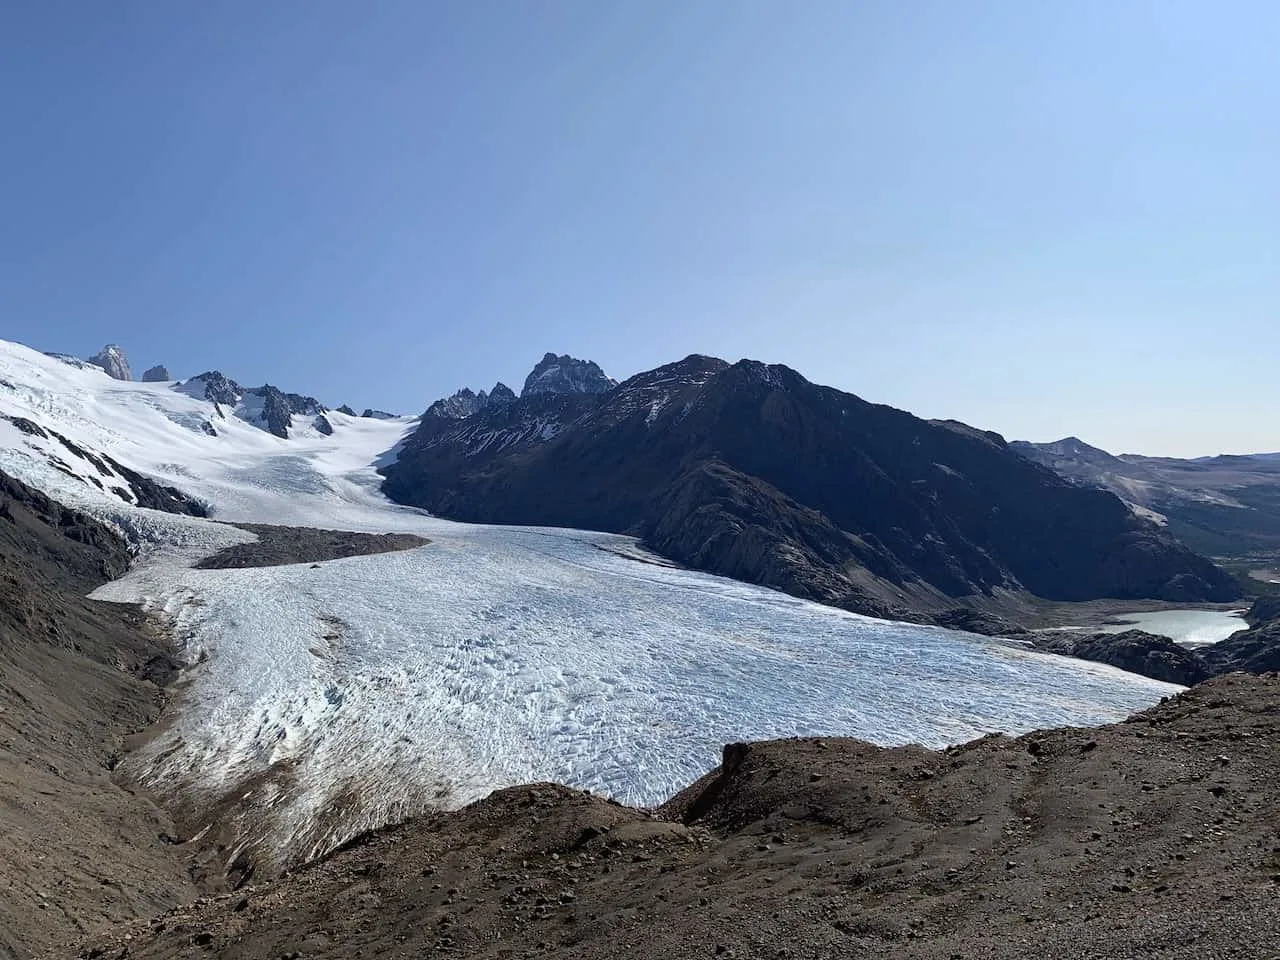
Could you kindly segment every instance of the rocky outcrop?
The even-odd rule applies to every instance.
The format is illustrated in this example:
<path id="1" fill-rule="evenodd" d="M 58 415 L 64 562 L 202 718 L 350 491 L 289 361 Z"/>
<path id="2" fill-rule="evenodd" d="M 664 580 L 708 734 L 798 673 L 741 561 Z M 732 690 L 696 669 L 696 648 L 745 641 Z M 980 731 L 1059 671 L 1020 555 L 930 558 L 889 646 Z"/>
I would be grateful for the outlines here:
<path id="1" fill-rule="evenodd" d="M 283 439 L 288 439 L 288 429 L 291 425 L 292 413 L 289 403 L 282 392 L 273 386 L 266 385 L 258 390 L 258 394 L 262 399 L 263 403 L 261 416 L 267 430 L 274 435 Z"/>
<path id="2" fill-rule="evenodd" d="M 142 382 L 167 382 L 173 379 L 168 370 L 164 365 L 157 365 L 148 369 L 142 374 Z"/>
<path id="3" fill-rule="evenodd" d="M 317 428 L 324 432 L 317 419 L 327 412 L 327 408 L 313 397 L 285 392 L 270 384 L 254 388 L 246 388 L 217 371 L 210 371 L 192 378 L 177 388 L 188 395 L 215 403 L 217 416 L 224 416 L 221 406 L 231 407 L 239 417 L 283 439 L 287 439 L 294 415 L 310 417 Z"/>
<path id="4" fill-rule="evenodd" d="M 424 413 L 424 417 L 438 418 L 455 420 L 467 418 L 494 405 L 502 405 L 514 402 L 517 398 L 511 389 L 500 381 L 488 392 L 481 390 L 477 393 L 467 388 L 463 388 L 449 397 L 438 400 L 431 404 Z"/>
<path id="5" fill-rule="evenodd" d="M 1136 630 L 1123 632 L 1082 635 L 1065 632 L 1048 632 L 1035 635 L 1034 644 L 1039 650 L 1108 664 L 1124 670 L 1166 682 L 1190 686 L 1207 679 L 1213 673 L 1200 656 L 1168 638 Z"/>
<path id="6" fill-rule="evenodd" d="M 334 434 L 334 428 L 325 415 L 319 415 L 314 419 L 313 424 L 316 430 L 323 435 L 328 436 Z"/>
<path id="7" fill-rule="evenodd" d="M 184 393 L 219 404 L 234 408 L 239 402 L 246 390 L 240 385 L 220 372 L 215 370 L 193 377 L 181 385 Z"/>
<path id="8" fill-rule="evenodd" d="M 607 393 L 532 391 L 499 408 L 489 407 L 458 420 L 427 416 L 386 473 L 385 492 L 402 502 L 461 520 L 557 525 L 636 534 L 659 552 L 682 563 L 872 615 L 931 621 L 959 606 L 974 608 L 997 591 L 1024 591 L 1050 599 L 1134 598 L 1230 600 L 1239 594 L 1234 580 L 1155 525 L 1136 516 L 1114 495 L 1074 484 L 1011 451 L 999 436 L 952 422 L 928 421 L 810 382 L 786 367 L 697 356 L 635 376 Z"/>
<path id="9" fill-rule="evenodd" d="M 357 416 L 356 412 L 348 404 L 344 404 L 339 406 L 336 411 L 345 415 L 353 417 Z"/>
<path id="10" fill-rule="evenodd" d="M 576 359 L 568 355 L 557 355 L 547 352 L 526 378 L 520 397 L 543 393 L 554 393 L 569 394 L 574 393 L 597 394 L 606 392 L 616 386 L 616 381 L 608 377 L 596 363 Z"/>
<path id="11" fill-rule="evenodd" d="M 89 363 L 101 368 L 112 378 L 123 381 L 128 381 L 132 379 L 128 361 L 122 348 L 114 344 L 108 344 L 97 354 L 89 358 Z"/>
<path id="12" fill-rule="evenodd" d="M 449 419 L 461 419 L 473 415 L 486 407 L 488 403 L 488 397 L 485 391 L 481 390 L 478 394 L 467 388 L 463 388 L 449 397 L 438 400 L 431 404 L 424 413 L 424 417 L 435 417 Z"/>
<path id="13" fill-rule="evenodd" d="M 198 498 L 187 495 L 175 487 L 157 482 L 121 464 L 109 456 L 104 455 L 103 458 L 115 472 L 125 479 L 134 495 L 134 501 L 138 506 L 173 513 L 206 518 L 210 513 L 208 505 Z"/>
<path id="14" fill-rule="evenodd" d="M 371 408 L 367 408 L 359 415 L 363 418 L 386 420 L 396 419 L 397 415 L 384 411 Z"/>
<path id="15" fill-rule="evenodd" d="M 1250 673 L 1262 673 L 1280 670 L 1280 597 L 1265 597 L 1256 601 L 1245 616 L 1250 629 L 1238 632 L 1218 643 L 1202 649 L 1200 653 L 1211 671 L 1216 674 L 1239 670 Z"/>

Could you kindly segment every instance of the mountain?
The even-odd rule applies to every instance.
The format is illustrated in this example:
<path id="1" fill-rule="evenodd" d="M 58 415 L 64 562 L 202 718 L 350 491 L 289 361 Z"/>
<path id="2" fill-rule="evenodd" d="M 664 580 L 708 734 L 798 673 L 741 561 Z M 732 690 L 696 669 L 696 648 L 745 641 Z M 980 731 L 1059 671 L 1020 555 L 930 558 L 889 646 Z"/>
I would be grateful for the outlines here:
<path id="1" fill-rule="evenodd" d="M 1182 601 L 1234 599 L 1238 592 L 1231 578 L 1157 526 L 1136 516 L 1114 495 L 1072 483 L 1011 450 L 998 435 L 951 422 L 928 421 L 809 381 L 787 367 L 745 360 L 734 364 L 698 355 L 636 376 L 605 392 L 523 392 L 519 400 L 458 419 L 424 418 L 394 463 L 384 468 L 384 492 L 400 502 L 460 520 L 576 527 L 637 534 L 657 553 L 684 564 L 871 615 L 932 621 L 957 607 L 982 606 L 1012 592 L 1059 600 L 1148 597 Z"/>
<path id="2" fill-rule="evenodd" d="M 166 382 L 173 379 L 167 368 L 163 364 L 153 366 L 145 371 L 142 376 L 142 382 Z"/>
<path id="3" fill-rule="evenodd" d="M 1193 548 L 1212 555 L 1237 557 L 1253 554 L 1280 554 L 1280 458 L 1270 453 L 1251 456 L 1220 456 L 1189 460 L 1128 455 L 1116 456 L 1071 437 L 1051 443 L 1012 442 L 1009 448 L 1077 483 L 1110 491 L 1128 503 L 1134 511 L 1168 526 L 1169 531 Z"/>
<path id="4" fill-rule="evenodd" d="M 123 349 L 117 345 L 109 344 L 97 354 L 90 358 L 88 362 L 103 369 L 111 378 L 123 381 L 128 381 L 132 379 L 128 362 Z"/>
<path id="5" fill-rule="evenodd" d="M 515 400 L 516 396 L 511 389 L 499 381 L 489 393 L 483 390 L 476 393 L 467 388 L 463 388 L 447 398 L 435 401 L 426 411 L 424 416 L 451 419 L 460 419 L 471 416 L 493 404 L 505 404 Z"/>
<path id="6" fill-rule="evenodd" d="M 545 393 L 570 394 L 597 394 L 606 392 L 618 384 L 606 375 L 595 362 L 578 360 L 568 355 L 558 355 L 547 352 L 527 377 L 521 392 L 522 397 Z"/>
<path id="7" fill-rule="evenodd" d="M 324 416 L 328 409 L 313 397 L 283 392 L 269 384 L 255 388 L 245 388 L 218 371 L 210 371 L 191 378 L 177 388 L 189 396 L 232 408 L 234 415 L 245 421 L 259 426 L 278 437 L 288 439 L 294 415 L 306 416 L 314 428 L 327 435 L 332 432 L 332 426 Z"/>

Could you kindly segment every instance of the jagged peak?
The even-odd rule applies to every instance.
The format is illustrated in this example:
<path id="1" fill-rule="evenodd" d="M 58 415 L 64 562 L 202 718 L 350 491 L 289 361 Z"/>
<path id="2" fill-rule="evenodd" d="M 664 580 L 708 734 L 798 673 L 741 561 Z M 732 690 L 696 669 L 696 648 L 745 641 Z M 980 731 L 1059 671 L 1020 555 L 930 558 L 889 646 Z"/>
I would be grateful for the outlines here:
<path id="1" fill-rule="evenodd" d="M 603 393 L 617 386 L 617 382 L 606 375 L 599 365 L 592 361 L 579 360 L 567 354 L 559 355 L 547 352 L 527 377 L 521 392 L 521 397 L 542 393 L 581 393 L 592 394 Z"/>
<path id="2" fill-rule="evenodd" d="M 99 353 L 89 358 L 89 363 L 102 369 L 113 379 L 129 382 L 132 378 L 126 354 L 120 346 L 115 344 L 107 344 Z"/>

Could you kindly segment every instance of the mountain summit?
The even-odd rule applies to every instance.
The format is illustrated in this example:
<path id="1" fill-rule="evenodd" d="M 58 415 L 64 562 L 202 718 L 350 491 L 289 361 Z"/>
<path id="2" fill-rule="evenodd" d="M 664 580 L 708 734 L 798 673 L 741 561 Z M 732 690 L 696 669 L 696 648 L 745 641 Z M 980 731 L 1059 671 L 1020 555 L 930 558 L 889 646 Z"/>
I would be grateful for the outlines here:
<path id="1" fill-rule="evenodd" d="M 97 354 L 89 358 L 89 363 L 101 368 L 114 379 L 129 382 L 132 378 L 128 361 L 124 351 L 120 346 L 113 344 L 108 344 Z"/>
<path id="2" fill-rule="evenodd" d="M 596 363 L 576 359 L 568 355 L 558 355 L 548 352 L 526 378 L 520 397 L 546 393 L 569 394 L 601 394 L 613 388 L 618 383 L 606 375 Z"/>

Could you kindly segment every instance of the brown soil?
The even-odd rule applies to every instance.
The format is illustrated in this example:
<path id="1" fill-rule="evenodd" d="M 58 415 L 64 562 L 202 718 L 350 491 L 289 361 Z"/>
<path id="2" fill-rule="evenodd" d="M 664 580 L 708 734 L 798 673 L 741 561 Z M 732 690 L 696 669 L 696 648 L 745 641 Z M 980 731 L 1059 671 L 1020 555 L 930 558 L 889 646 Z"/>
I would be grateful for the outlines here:
<path id="1" fill-rule="evenodd" d="M 259 567 L 303 563 L 316 563 L 337 559 L 411 549 L 429 544 L 429 539 L 403 533 L 377 534 L 309 528 L 253 524 L 234 524 L 257 535 L 257 542 L 229 546 L 194 565 L 199 569 L 225 569 Z"/>
<path id="2" fill-rule="evenodd" d="M 1016 738 L 992 736 L 938 753 L 917 747 L 885 749 L 848 739 L 810 739 L 730 746 L 723 765 L 654 813 L 630 809 L 556 785 L 535 785 L 501 791 L 458 812 L 425 818 L 366 837 L 323 861 L 273 882 L 201 901 L 82 943 L 80 956 L 146 958 L 558 957 L 591 958 L 777 957 L 974 958 L 1274 957 L 1280 933 L 1280 676 L 1217 678 L 1122 724 L 1104 728 L 1051 730 Z"/>

